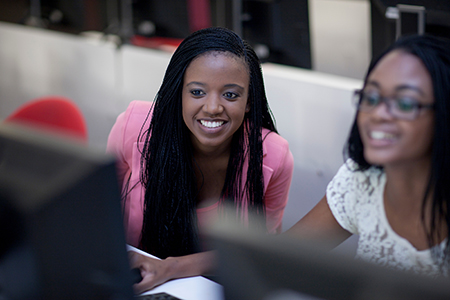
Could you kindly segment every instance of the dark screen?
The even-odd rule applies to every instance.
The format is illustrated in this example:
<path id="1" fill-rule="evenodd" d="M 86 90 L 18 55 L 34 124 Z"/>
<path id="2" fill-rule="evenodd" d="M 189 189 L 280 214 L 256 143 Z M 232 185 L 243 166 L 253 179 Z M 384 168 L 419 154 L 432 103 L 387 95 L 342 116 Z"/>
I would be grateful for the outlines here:
<path id="1" fill-rule="evenodd" d="M 0 232 L 11 232 L 3 244 L 0 259 L 0 299 L 132 299 L 133 294 L 120 208 L 120 199 L 114 159 L 101 153 L 97 153 L 77 144 L 16 127 L 1 125 L 0 130 L 0 207 L 7 208 L 9 221 L 0 223 Z"/>

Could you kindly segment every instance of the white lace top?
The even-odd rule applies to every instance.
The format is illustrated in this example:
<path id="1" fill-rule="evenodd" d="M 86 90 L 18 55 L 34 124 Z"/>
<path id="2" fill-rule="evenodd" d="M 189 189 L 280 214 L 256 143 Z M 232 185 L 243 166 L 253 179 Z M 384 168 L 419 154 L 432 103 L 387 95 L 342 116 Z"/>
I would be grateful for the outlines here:
<path id="1" fill-rule="evenodd" d="M 443 256 L 446 240 L 439 245 L 427 250 L 419 251 L 407 240 L 397 234 L 389 225 L 384 208 L 383 195 L 386 179 L 384 172 L 376 168 L 371 168 L 365 171 L 354 171 L 357 166 L 355 162 L 349 159 L 340 169 L 328 186 L 326 194 L 331 211 L 340 225 L 349 232 L 359 235 L 356 257 L 371 262 L 401 270 L 434 276 L 442 275 L 447 276 L 449 272 L 448 263 L 444 262 Z M 432 251 L 437 253 L 437 259 L 431 256 Z"/>

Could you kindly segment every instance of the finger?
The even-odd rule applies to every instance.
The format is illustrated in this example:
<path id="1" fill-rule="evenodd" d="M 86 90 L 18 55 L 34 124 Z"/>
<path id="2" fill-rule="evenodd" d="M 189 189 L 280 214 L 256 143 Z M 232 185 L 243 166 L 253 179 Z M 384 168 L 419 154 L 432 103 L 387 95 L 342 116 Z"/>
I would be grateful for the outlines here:
<path id="1" fill-rule="evenodd" d="M 156 286 L 155 282 L 153 281 L 154 277 L 152 274 L 146 274 L 140 282 L 133 285 L 134 292 L 137 294 L 141 294 L 142 293 L 150 290 Z"/>
<path id="2" fill-rule="evenodd" d="M 138 268 L 132 268 L 130 272 L 133 285 L 135 283 L 140 283 L 138 282 L 142 281 L 142 274 L 140 269 Z"/>

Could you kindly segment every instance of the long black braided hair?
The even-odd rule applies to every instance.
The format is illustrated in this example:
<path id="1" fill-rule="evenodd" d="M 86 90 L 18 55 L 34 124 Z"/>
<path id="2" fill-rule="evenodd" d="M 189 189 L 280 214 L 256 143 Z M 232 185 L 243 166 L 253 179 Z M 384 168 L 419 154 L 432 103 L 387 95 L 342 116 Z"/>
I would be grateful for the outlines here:
<path id="1" fill-rule="evenodd" d="M 200 251 L 196 212 L 198 188 L 194 168 L 192 147 L 188 128 L 183 121 L 181 95 L 184 74 L 191 61 L 203 53 L 212 52 L 231 53 L 245 62 L 250 76 L 248 99 L 250 110 L 245 114 L 243 123 L 233 136 L 225 181 L 222 191 L 221 204 L 230 200 L 236 207 L 248 207 L 249 213 L 265 216 L 262 164 L 263 156 L 261 131 L 263 127 L 276 132 L 274 121 L 267 101 L 260 62 L 256 54 L 249 44 L 232 31 L 224 28 L 215 27 L 197 31 L 184 39 L 172 56 L 152 108 L 153 112 L 149 128 L 141 134 L 145 141 L 141 159 L 141 181 L 145 189 L 144 221 L 141 236 L 141 247 L 148 252 L 161 258 L 191 254 Z M 248 159 L 247 178 L 242 179 L 242 171 L 246 157 Z M 247 199 L 247 205 L 243 206 L 243 199 Z"/>

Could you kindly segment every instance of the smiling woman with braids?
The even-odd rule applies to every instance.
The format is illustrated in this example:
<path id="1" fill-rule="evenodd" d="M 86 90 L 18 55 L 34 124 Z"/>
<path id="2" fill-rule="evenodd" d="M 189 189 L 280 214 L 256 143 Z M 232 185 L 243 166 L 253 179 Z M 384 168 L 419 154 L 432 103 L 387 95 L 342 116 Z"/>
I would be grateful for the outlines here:
<path id="1" fill-rule="evenodd" d="M 120 115 L 111 131 L 108 141 L 108 151 L 115 154 L 118 160 L 118 172 L 123 188 L 123 207 L 127 242 L 162 259 L 156 260 L 137 254 L 130 255 L 131 266 L 140 268 L 143 280 L 135 286 L 135 291 L 139 293 L 171 279 L 204 274 L 212 270 L 214 263 L 214 252 L 202 248 L 201 232 L 209 222 L 222 216 L 224 204 L 234 204 L 237 220 L 245 227 L 257 226 L 248 219 L 249 214 L 264 216 L 266 231 L 270 233 L 279 233 L 293 172 L 293 158 L 286 140 L 278 136 L 266 97 L 260 63 L 253 49 L 236 34 L 224 28 L 209 28 L 193 33 L 182 42 L 173 55 L 169 64 L 162 84 L 154 102 L 133 101 L 125 112 Z"/>

